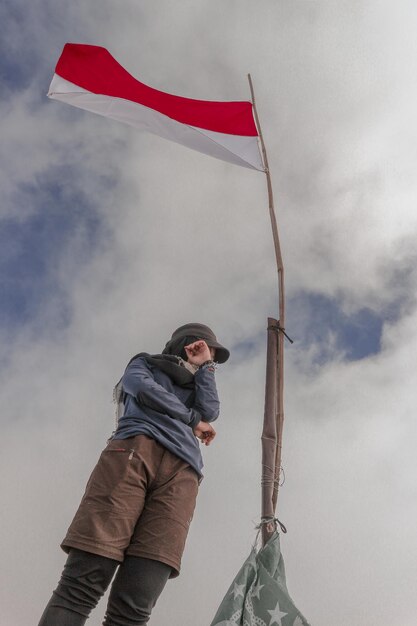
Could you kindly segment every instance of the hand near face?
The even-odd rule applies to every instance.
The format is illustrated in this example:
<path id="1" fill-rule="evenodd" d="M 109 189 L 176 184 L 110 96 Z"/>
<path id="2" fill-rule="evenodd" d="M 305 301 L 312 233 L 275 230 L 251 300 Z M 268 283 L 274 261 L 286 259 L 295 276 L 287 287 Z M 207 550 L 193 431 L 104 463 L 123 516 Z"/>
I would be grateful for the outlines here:
<path id="1" fill-rule="evenodd" d="M 188 362 L 194 365 L 200 365 L 213 358 L 212 350 L 215 350 L 209 348 L 207 344 L 204 340 L 199 340 L 184 347 L 187 357 Z"/>

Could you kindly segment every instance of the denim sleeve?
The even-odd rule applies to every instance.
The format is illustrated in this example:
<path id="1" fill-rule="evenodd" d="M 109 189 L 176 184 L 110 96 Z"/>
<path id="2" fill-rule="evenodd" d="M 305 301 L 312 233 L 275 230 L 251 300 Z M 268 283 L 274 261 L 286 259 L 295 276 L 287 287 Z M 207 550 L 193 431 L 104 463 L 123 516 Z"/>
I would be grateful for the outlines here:
<path id="1" fill-rule="evenodd" d="M 215 367 L 211 364 L 208 363 L 199 368 L 195 375 L 195 397 L 194 408 L 201 414 L 203 421 L 210 422 L 216 420 L 219 415 L 220 404 L 217 392 L 215 377 Z"/>
<path id="2" fill-rule="evenodd" d="M 125 392 L 134 397 L 142 404 L 160 413 L 168 415 L 174 419 L 179 420 L 193 428 L 201 421 L 202 416 L 197 408 L 187 408 L 176 395 L 168 391 L 161 385 L 156 382 L 151 371 L 146 362 L 143 358 L 137 358 L 127 368 L 123 376 L 122 381 L 123 388 Z"/>

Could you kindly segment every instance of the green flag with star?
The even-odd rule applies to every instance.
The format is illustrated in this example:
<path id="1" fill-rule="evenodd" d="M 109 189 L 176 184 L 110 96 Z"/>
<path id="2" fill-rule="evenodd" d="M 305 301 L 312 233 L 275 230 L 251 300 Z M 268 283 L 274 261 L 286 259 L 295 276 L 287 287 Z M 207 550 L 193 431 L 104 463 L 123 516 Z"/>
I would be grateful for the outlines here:
<path id="1" fill-rule="evenodd" d="M 257 553 L 254 547 L 238 573 L 223 600 L 210 626 L 311 626 L 296 607 L 289 595 L 286 583 L 284 563 L 280 548 L 279 536 L 276 532 L 262 549 Z"/>

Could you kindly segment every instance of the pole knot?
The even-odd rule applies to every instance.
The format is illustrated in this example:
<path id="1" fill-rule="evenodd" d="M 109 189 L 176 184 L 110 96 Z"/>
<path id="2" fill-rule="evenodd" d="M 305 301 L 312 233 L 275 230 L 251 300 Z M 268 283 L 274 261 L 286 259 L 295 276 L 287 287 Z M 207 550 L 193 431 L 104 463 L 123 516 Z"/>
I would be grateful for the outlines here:
<path id="1" fill-rule="evenodd" d="M 279 321 L 278 320 L 277 324 L 272 324 L 267 327 L 267 330 L 273 330 L 277 332 L 282 332 L 283 334 L 292 345 L 294 342 L 288 335 L 285 331 L 285 329 L 284 327 L 280 325 Z"/>
<path id="2" fill-rule="evenodd" d="M 265 524 L 267 527 L 268 531 L 272 530 L 276 530 L 278 525 L 283 533 L 285 534 L 287 533 L 287 529 L 285 526 L 278 518 L 274 517 L 264 517 L 263 519 L 262 517 L 260 522 L 256 527 L 256 529 L 261 529 Z"/>

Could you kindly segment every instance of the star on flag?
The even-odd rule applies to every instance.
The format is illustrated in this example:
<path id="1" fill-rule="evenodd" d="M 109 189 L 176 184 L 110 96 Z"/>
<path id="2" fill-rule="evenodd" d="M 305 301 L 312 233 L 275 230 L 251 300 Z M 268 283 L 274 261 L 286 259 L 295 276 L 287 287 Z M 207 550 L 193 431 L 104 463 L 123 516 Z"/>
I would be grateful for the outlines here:
<path id="1" fill-rule="evenodd" d="M 281 612 L 280 609 L 279 603 L 278 601 L 274 610 L 268 610 L 268 612 L 271 616 L 271 620 L 270 621 L 269 626 L 271 626 L 276 623 L 278 626 L 282 626 L 282 620 L 281 618 L 288 614 L 285 612 Z"/>
<path id="2" fill-rule="evenodd" d="M 234 595 L 234 597 L 235 601 L 237 597 L 242 596 L 242 598 L 244 597 L 244 593 L 245 585 L 243 584 L 239 585 L 236 583 L 234 583 L 234 588 L 230 593 Z"/>

